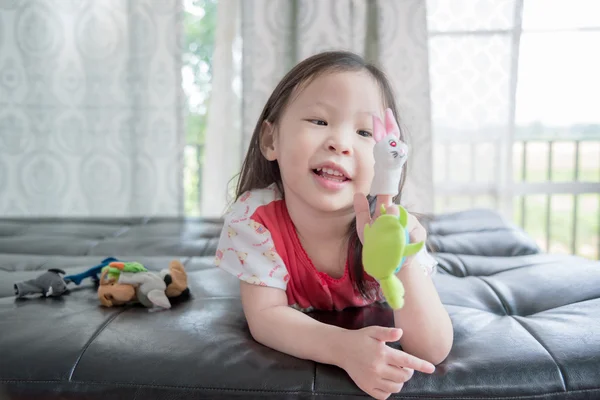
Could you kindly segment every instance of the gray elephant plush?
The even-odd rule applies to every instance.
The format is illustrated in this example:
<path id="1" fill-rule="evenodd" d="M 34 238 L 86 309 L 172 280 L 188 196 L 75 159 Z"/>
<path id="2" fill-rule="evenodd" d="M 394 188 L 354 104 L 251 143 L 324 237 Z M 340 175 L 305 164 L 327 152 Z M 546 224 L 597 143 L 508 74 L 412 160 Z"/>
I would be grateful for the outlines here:
<path id="1" fill-rule="evenodd" d="M 34 279 L 15 283 L 14 288 L 16 297 L 19 298 L 32 294 L 40 294 L 44 297 L 59 297 L 67 291 L 67 284 L 61 276 L 61 274 L 65 275 L 65 271 L 58 269 L 49 269 L 48 271 Z"/>

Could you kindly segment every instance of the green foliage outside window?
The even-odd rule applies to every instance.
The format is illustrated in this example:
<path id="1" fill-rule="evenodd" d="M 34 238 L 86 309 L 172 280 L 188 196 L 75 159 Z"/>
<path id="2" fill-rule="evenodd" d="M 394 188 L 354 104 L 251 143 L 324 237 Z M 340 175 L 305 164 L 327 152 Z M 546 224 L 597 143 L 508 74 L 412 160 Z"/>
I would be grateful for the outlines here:
<path id="1" fill-rule="evenodd" d="M 186 143 L 184 173 L 185 215 L 198 215 L 200 202 L 202 194 L 200 190 L 202 173 L 204 136 L 206 125 L 207 112 L 210 100 L 212 69 L 212 60 L 215 40 L 217 9 L 217 0 L 185 0 L 184 4 L 183 27 L 184 31 L 183 68 L 183 85 L 186 96 L 187 105 L 186 110 Z"/>

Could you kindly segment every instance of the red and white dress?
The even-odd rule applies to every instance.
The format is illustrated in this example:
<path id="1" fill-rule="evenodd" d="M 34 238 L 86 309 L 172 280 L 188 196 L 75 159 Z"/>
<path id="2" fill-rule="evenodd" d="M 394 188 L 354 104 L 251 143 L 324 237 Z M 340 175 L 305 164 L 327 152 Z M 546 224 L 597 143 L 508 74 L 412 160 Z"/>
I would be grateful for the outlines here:
<path id="1" fill-rule="evenodd" d="M 234 203 L 225 216 L 224 227 L 220 237 L 215 263 L 219 267 L 246 282 L 253 284 L 278 288 L 286 291 L 289 305 L 303 311 L 317 310 L 342 310 L 349 307 L 365 306 L 372 302 L 367 300 L 355 289 L 349 274 L 350 265 L 347 261 L 343 276 L 337 279 L 317 270 L 301 245 L 294 225 L 288 213 L 286 205 L 275 185 L 266 188 L 247 192 Z M 365 274 L 367 281 L 367 287 L 375 296 L 378 302 L 384 301 L 379 285 L 373 278 Z M 425 253 L 426 259 L 425 271 L 429 275 L 435 271 L 435 260 Z"/>

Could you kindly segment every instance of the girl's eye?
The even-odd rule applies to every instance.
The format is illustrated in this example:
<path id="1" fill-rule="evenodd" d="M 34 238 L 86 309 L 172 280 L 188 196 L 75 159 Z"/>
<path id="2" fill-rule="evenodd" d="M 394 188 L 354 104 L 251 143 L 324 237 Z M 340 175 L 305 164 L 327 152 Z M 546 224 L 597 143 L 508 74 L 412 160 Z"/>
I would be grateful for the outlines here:
<path id="1" fill-rule="evenodd" d="M 364 130 L 359 130 L 357 133 L 362 136 L 365 137 L 370 137 L 373 135 L 369 132 Z"/>
<path id="2" fill-rule="evenodd" d="M 310 120 L 308 121 L 310 122 L 317 125 L 323 126 L 327 126 L 327 122 L 326 121 L 315 119 Z"/>

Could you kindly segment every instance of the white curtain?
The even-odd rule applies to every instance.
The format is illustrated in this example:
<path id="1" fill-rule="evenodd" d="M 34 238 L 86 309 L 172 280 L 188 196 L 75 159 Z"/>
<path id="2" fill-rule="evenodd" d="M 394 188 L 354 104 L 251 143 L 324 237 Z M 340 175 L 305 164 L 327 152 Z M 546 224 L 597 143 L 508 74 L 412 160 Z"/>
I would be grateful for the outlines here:
<path id="1" fill-rule="evenodd" d="M 181 91 L 180 2 L 144 0 L 129 1 L 111 0 L 52 1 L 30 0 L 0 2 L 0 216 L 86 216 L 181 215 L 183 208 L 182 170 L 183 130 L 182 124 L 183 100 Z"/>
<path id="2" fill-rule="evenodd" d="M 241 31 L 243 51 L 242 63 L 242 154 L 246 150 L 251 134 L 264 103 L 280 78 L 297 62 L 318 52 L 335 49 L 351 50 L 377 62 L 389 75 L 399 100 L 401 117 L 407 130 L 413 152 L 405 191 L 403 195 L 404 202 L 412 211 L 429 212 L 433 211 L 433 190 L 432 181 L 427 36 L 425 2 L 421 0 L 337 0 L 333 1 L 311 0 L 242 0 Z M 225 191 L 226 179 L 215 181 L 210 196 L 220 197 Z M 217 214 L 222 212 L 219 201 L 208 211 Z M 219 147 L 214 144 L 205 151 L 211 153 Z M 230 161 L 222 159 L 218 166 L 223 166 Z M 214 136 L 223 133 L 207 132 Z M 367 23 L 374 15 L 376 20 Z"/>

